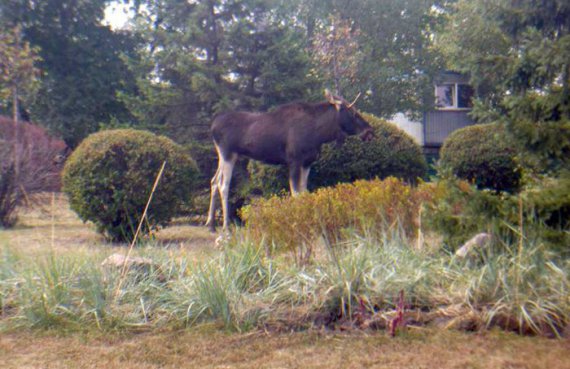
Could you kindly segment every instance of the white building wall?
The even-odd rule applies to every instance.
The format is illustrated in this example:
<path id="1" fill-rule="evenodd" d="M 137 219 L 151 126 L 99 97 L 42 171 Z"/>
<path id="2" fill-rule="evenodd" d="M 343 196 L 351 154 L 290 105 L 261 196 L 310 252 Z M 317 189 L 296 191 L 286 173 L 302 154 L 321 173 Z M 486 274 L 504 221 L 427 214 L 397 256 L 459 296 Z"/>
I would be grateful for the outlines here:
<path id="1" fill-rule="evenodd" d="M 419 145 L 424 146 L 425 141 L 424 138 L 424 134 L 423 125 L 421 121 L 413 121 L 408 118 L 405 114 L 401 113 L 396 113 L 389 121 L 410 135 Z"/>

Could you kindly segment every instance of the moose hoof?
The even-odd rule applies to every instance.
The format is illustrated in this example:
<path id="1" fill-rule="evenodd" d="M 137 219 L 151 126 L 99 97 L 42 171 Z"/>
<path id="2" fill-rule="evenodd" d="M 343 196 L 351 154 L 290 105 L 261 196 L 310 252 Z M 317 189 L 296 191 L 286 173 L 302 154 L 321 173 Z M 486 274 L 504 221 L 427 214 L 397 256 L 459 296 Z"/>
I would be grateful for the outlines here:
<path id="1" fill-rule="evenodd" d="M 217 237 L 215 241 L 215 247 L 219 249 L 223 249 L 228 243 L 230 238 L 230 236 L 228 232 L 225 231 Z"/>

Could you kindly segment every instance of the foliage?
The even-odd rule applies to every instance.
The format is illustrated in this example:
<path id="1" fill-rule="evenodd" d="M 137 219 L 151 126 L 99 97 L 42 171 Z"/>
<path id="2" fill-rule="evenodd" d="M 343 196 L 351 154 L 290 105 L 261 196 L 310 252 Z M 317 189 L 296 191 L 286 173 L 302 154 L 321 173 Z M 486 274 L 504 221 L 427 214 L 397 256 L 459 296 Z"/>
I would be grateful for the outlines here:
<path id="1" fill-rule="evenodd" d="M 427 165 L 419 145 L 407 134 L 392 124 L 369 114 L 364 114 L 365 119 L 374 127 L 375 137 L 369 142 L 365 142 L 357 137 L 348 137 L 340 147 L 333 143 L 324 146 L 318 159 L 312 167 L 308 182 L 310 190 L 346 182 L 352 182 L 359 179 L 366 179 L 394 177 L 413 183 L 426 174 Z M 246 190 L 255 194 L 269 195 L 281 193 L 288 190 L 287 169 L 252 162 L 247 166 L 251 177 Z"/>
<path id="2" fill-rule="evenodd" d="M 543 193 L 536 198 L 538 208 L 550 208 L 549 213 L 562 217 L 569 212 L 567 194 L 555 190 L 566 191 L 570 176 L 570 10 L 567 1 L 557 0 L 544 1 L 539 7 L 532 1 L 504 1 L 492 2 L 479 0 L 475 1 L 459 1 L 451 7 L 449 20 L 443 32 L 439 33 L 440 43 L 453 68 L 471 74 L 471 82 L 478 94 L 473 113 L 481 122 L 497 122 L 505 126 L 508 134 L 514 139 L 521 151 L 519 157 L 528 170 L 535 191 Z M 538 186 L 549 182 L 559 183 L 544 193 Z M 463 32 L 467 28 L 471 32 Z"/>
<path id="3" fill-rule="evenodd" d="M 440 154 L 440 172 L 449 171 L 458 177 L 476 184 L 478 188 L 488 188 L 500 191 L 517 191 L 521 185 L 521 171 L 515 159 L 516 152 L 505 133 L 504 127 L 496 124 L 485 124 L 466 127 L 453 132 L 445 141 Z"/>
<path id="4" fill-rule="evenodd" d="M 30 98 L 37 87 L 37 79 L 39 71 L 35 65 L 40 59 L 38 55 L 38 49 L 30 46 L 30 43 L 21 41 L 21 30 L 19 26 L 9 30 L 0 30 L 0 106 L 9 104 L 2 101 L 8 101 L 12 104 L 13 114 L 13 120 L 18 123 L 20 114 L 18 101 L 22 98 Z"/>
<path id="5" fill-rule="evenodd" d="M 453 250 L 478 233 L 487 232 L 500 238 L 511 244 L 516 244 L 523 237 L 540 242 L 546 247 L 563 255 L 568 255 L 570 223 L 567 216 L 559 210 L 570 208 L 568 196 L 568 183 L 550 180 L 527 187 L 517 194 L 487 190 L 478 190 L 467 182 L 454 179 L 444 179 L 436 183 L 438 201 L 427 203 L 426 222 L 428 228 L 443 236 L 443 240 L 446 247 Z"/>
<path id="6" fill-rule="evenodd" d="M 350 47 L 343 52 L 348 56 L 359 54 L 349 62 L 337 64 L 340 70 L 348 66 L 350 76 L 343 81 L 345 96 L 355 96 L 357 92 L 367 92 L 362 102 L 369 111 L 387 117 L 398 111 L 419 111 L 432 101 L 431 77 L 441 69 L 441 60 L 432 45 L 430 34 L 441 18 L 441 12 L 434 11 L 435 2 L 390 0 L 380 4 L 370 0 L 347 1 L 296 0 L 288 2 L 277 0 L 242 0 L 195 2 L 172 0 L 138 0 L 130 2 L 134 15 L 128 29 L 114 31 L 102 24 L 105 8 L 112 0 L 48 0 L 37 3 L 31 0 L 5 0 L 0 6 L 0 20 L 9 28 L 21 26 L 24 41 L 39 49 L 41 74 L 36 99 L 24 102 L 23 111 L 33 119 L 61 135 L 70 147 L 74 147 L 88 134 L 115 122 L 152 129 L 163 128 L 169 136 L 182 143 L 207 140 L 208 123 L 215 114 L 229 109 L 267 110 L 276 105 L 299 99 L 307 100 L 316 99 L 322 89 L 333 84 L 333 80 L 321 78 L 324 64 L 310 46 L 318 43 L 319 36 L 336 32 L 337 46 L 342 43 L 339 36 L 351 35 Z"/>
<path id="7" fill-rule="evenodd" d="M 45 191 L 58 191 L 60 187 L 60 174 L 62 167 L 62 161 L 66 147 L 64 142 L 49 135 L 44 128 L 25 122 L 16 123 L 4 117 L 0 117 L 0 227 L 9 227 L 15 224 L 16 218 L 16 208 L 28 200 L 31 195 Z"/>
<path id="8" fill-rule="evenodd" d="M 453 47 L 447 52 L 456 67 L 472 74 L 472 82 L 478 90 L 480 97 L 474 113 L 483 120 L 497 117 L 497 121 L 506 125 L 509 131 L 523 146 L 528 160 L 538 160 L 542 168 L 554 170 L 568 167 L 570 103 L 570 19 L 570 8 L 563 1 L 551 0 L 537 8 L 532 2 L 524 1 L 516 4 L 504 1 L 490 9 L 491 4 L 482 1 L 468 2 L 459 2 L 444 36 L 450 40 Z M 489 32 L 477 33 L 483 40 L 478 37 L 469 38 L 453 31 L 457 20 L 463 18 L 467 11 L 474 16 L 469 19 L 475 27 L 485 27 Z"/>
<path id="9" fill-rule="evenodd" d="M 198 173 L 195 162 L 180 147 L 165 137 L 154 135 L 148 132 L 128 129 L 103 131 L 92 135 L 75 150 L 66 163 L 63 175 L 64 190 L 70 200 L 70 205 L 83 221 L 92 221 L 99 231 L 111 240 L 130 241 L 139 223 L 152 188 L 163 162 L 166 162 L 166 166 L 144 222 L 142 232 L 146 235 L 152 230 L 167 223 L 179 210 L 182 203 L 190 199 L 194 183 Z"/>
<path id="10" fill-rule="evenodd" d="M 14 183 L 15 175 L 14 165 L 13 164 L 7 167 L 3 167 L 0 173 L 0 228 L 8 228 L 14 225 L 16 221 L 16 214 L 15 214 L 18 203 L 22 201 L 22 196 L 21 192 Z"/>
<path id="11" fill-rule="evenodd" d="M 426 174 L 427 165 L 420 147 L 409 135 L 390 123 L 369 114 L 364 114 L 365 119 L 374 127 L 375 138 L 367 143 L 356 137 L 349 137 L 339 149 L 332 144 L 327 145 L 323 150 L 320 157 L 313 167 L 313 173 L 309 184 L 314 188 L 333 185 L 340 182 L 349 182 L 359 179 L 365 179 L 395 177 L 414 183 Z"/>
<path id="12" fill-rule="evenodd" d="M 213 115 L 231 109 L 266 110 L 275 105 L 306 97 L 316 82 L 309 75 L 310 58 L 304 50 L 307 41 L 293 19 L 274 9 L 272 1 L 249 0 L 245 1 L 233 1 L 183 2 L 171 0 L 156 1 L 140 1 L 144 6 L 139 9 L 134 30 L 144 41 L 135 58 L 129 58 L 129 67 L 136 77 L 138 90 L 134 93 L 123 94 L 122 99 L 140 122 L 146 125 L 164 125 L 181 140 L 209 140 L 208 128 Z"/>
<path id="13" fill-rule="evenodd" d="M 191 269 L 192 276 L 191 285 L 186 287 L 191 289 L 190 300 L 194 303 L 189 305 L 187 295 L 179 301 L 183 306 L 190 306 L 186 310 L 186 320 L 194 322 L 211 319 L 221 320 L 227 329 L 246 330 L 254 327 L 261 314 L 261 309 L 252 306 L 254 301 L 261 305 L 272 298 L 272 294 L 282 288 L 282 278 L 263 257 L 262 249 L 247 241 L 242 241 L 245 242 L 234 249 L 228 249 L 223 257 L 215 259 L 210 262 Z"/>
<path id="14" fill-rule="evenodd" d="M 0 328 L 30 327 L 38 329 L 139 331 L 143 329 L 194 327 L 203 323 L 224 329 L 241 331 L 260 327 L 290 330 L 349 323 L 353 327 L 362 327 L 362 319 L 370 319 L 380 324 L 393 316 L 399 292 L 404 291 L 407 318 L 411 315 L 419 325 L 442 320 L 448 328 L 483 329 L 496 326 L 521 333 L 554 336 L 559 335 L 570 319 L 568 262 L 546 251 L 542 245 L 525 240 L 522 249 L 499 241 L 496 246 L 480 252 L 469 260 L 458 260 L 448 253 L 432 252 L 415 248 L 402 233 L 395 232 L 390 237 L 350 234 L 341 248 L 328 248 L 311 264 L 300 269 L 284 260 L 265 258 L 261 249 L 244 234 L 236 236 L 220 254 L 199 263 L 168 248 L 138 248 L 137 253 L 154 261 L 156 268 L 142 274 L 134 269 L 128 272 L 121 288 L 117 289 L 120 271 L 101 267 L 101 261 L 112 251 L 103 249 L 88 252 L 77 250 L 60 255 L 49 252 L 29 256 L 16 248 L 0 247 Z"/>
<path id="15" fill-rule="evenodd" d="M 317 74 L 322 74 L 322 79 L 333 81 L 334 85 L 334 94 L 342 96 L 342 86 L 354 83 L 358 69 L 359 63 L 363 56 L 358 43 L 357 38 L 360 32 L 352 23 L 350 20 L 342 19 L 339 14 L 330 15 L 325 22 L 327 26 L 319 29 L 313 38 L 312 50 L 314 51 L 313 57 L 318 70 Z"/>
<path id="16" fill-rule="evenodd" d="M 439 21 L 439 14 L 432 11 L 432 4 L 421 1 L 408 2 L 392 1 L 379 4 L 364 0 L 351 3 L 307 0 L 287 2 L 268 0 L 189 2 L 163 0 L 159 1 L 140 1 L 132 29 L 143 40 L 136 57 L 127 59 L 130 69 L 136 77 L 137 90 L 121 94 L 121 99 L 140 123 L 147 127 L 162 125 L 178 140 L 207 140 L 208 123 L 215 114 L 232 109 L 265 111 L 276 105 L 299 99 L 317 99 L 324 86 L 333 84 L 336 78 L 348 96 L 355 96 L 358 91 L 367 92 L 363 102 L 367 109 L 387 117 L 398 111 L 418 111 L 432 100 L 433 91 L 431 78 L 441 67 L 426 31 Z M 335 69 L 333 59 L 337 60 L 337 76 L 323 80 L 323 69 Z M 341 48 L 348 61 L 334 56 Z M 326 40 L 333 34 L 337 41 Z M 352 42 L 344 41 L 349 33 Z M 323 52 L 315 52 L 311 45 Z M 361 52 L 355 52 L 355 44 Z"/>
<path id="17" fill-rule="evenodd" d="M 334 187 L 322 188 L 312 193 L 304 193 L 296 197 L 283 197 L 277 196 L 267 199 L 258 199 L 240 212 L 254 239 L 281 250 L 291 252 L 298 262 L 307 262 L 311 256 L 313 244 L 321 236 L 332 243 L 336 243 L 344 238 L 346 230 L 352 229 L 363 234 L 370 232 L 377 234 L 387 233 L 395 228 L 400 228 L 408 235 L 413 236 L 418 231 L 418 217 L 422 203 L 430 198 L 430 186 L 426 185 L 419 188 L 413 188 L 401 181 L 391 177 L 384 180 L 358 181 L 352 184 L 341 184 Z"/>
<path id="18" fill-rule="evenodd" d="M 67 145 L 73 148 L 87 135 L 98 130 L 101 123 L 108 123 L 114 118 L 126 122 L 132 120 L 124 105 L 117 98 L 117 91 L 134 91 L 133 79 L 120 55 L 133 55 L 136 40 L 128 33 L 114 32 L 108 27 L 103 25 L 104 9 L 110 0 L 47 0 L 38 2 L 30 0 L 6 0 L 0 4 L 0 21 L 10 27 L 21 26 L 23 40 L 39 50 L 41 61 L 36 66 L 42 70 L 37 93 L 34 99 L 26 104 L 25 108 L 29 113 L 32 120 L 46 126 L 63 138 Z"/>
<path id="19" fill-rule="evenodd" d="M 321 35 L 327 34 L 335 18 L 339 18 L 350 27 L 352 43 L 359 45 L 359 57 L 354 57 L 350 63 L 341 63 L 341 67 L 356 64 L 354 77 L 341 82 L 344 96 L 355 96 L 359 92 L 365 93 L 362 103 L 363 109 L 384 118 L 388 118 L 399 112 L 413 112 L 418 113 L 433 106 L 433 77 L 442 70 L 443 65 L 439 50 L 433 48 L 432 37 L 430 36 L 443 19 L 442 13 L 437 10 L 441 2 L 417 0 L 407 1 L 391 0 L 379 2 L 375 0 L 297 0 L 292 2 L 295 19 L 299 19 L 307 33 L 309 39 L 317 38 Z M 334 87 L 334 80 L 325 80 L 326 85 Z M 319 70 L 323 65 L 318 63 L 314 69 Z"/>

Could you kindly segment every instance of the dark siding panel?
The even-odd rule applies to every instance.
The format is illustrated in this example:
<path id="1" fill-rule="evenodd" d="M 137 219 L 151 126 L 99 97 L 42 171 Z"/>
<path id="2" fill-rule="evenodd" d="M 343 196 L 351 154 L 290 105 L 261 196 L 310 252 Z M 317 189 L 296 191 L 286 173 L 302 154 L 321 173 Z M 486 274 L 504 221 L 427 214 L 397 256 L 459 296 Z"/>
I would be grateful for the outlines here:
<path id="1" fill-rule="evenodd" d="M 447 137 L 454 131 L 460 128 L 475 124 L 475 123 L 468 115 L 468 111 L 432 111 L 426 113 L 425 120 L 425 146 L 440 146 Z"/>

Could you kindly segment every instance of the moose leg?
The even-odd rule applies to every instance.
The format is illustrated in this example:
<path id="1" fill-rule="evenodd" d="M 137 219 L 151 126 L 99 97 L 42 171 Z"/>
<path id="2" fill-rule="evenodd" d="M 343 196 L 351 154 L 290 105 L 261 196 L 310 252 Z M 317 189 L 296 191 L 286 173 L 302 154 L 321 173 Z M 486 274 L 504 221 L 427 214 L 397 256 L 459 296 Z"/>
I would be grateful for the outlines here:
<path id="1" fill-rule="evenodd" d="M 223 220 L 223 229 L 227 231 L 230 222 L 229 215 L 229 198 L 230 184 L 233 170 L 238 157 L 238 156 L 232 153 L 229 159 L 222 158 L 221 168 L 220 175 L 221 179 L 218 183 L 222 206 Z"/>
<path id="2" fill-rule="evenodd" d="M 292 196 L 296 196 L 300 193 L 301 189 L 301 166 L 296 164 L 291 164 L 289 167 L 289 181 L 290 189 Z"/>
<path id="3" fill-rule="evenodd" d="M 299 187 L 300 192 L 304 192 L 307 191 L 308 179 L 308 178 L 310 171 L 310 166 L 308 167 L 301 167 L 300 170 L 300 189 Z"/>
<path id="4" fill-rule="evenodd" d="M 216 195 L 218 194 L 218 190 L 220 181 L 222 161 L 220 158 L 218 167 L 216 172 L 211 181 L 211 189 L 210 204 L 206 226 L 208 226 L 211 232 L 215 232 L 215 222 L 216 200 Z"/>

